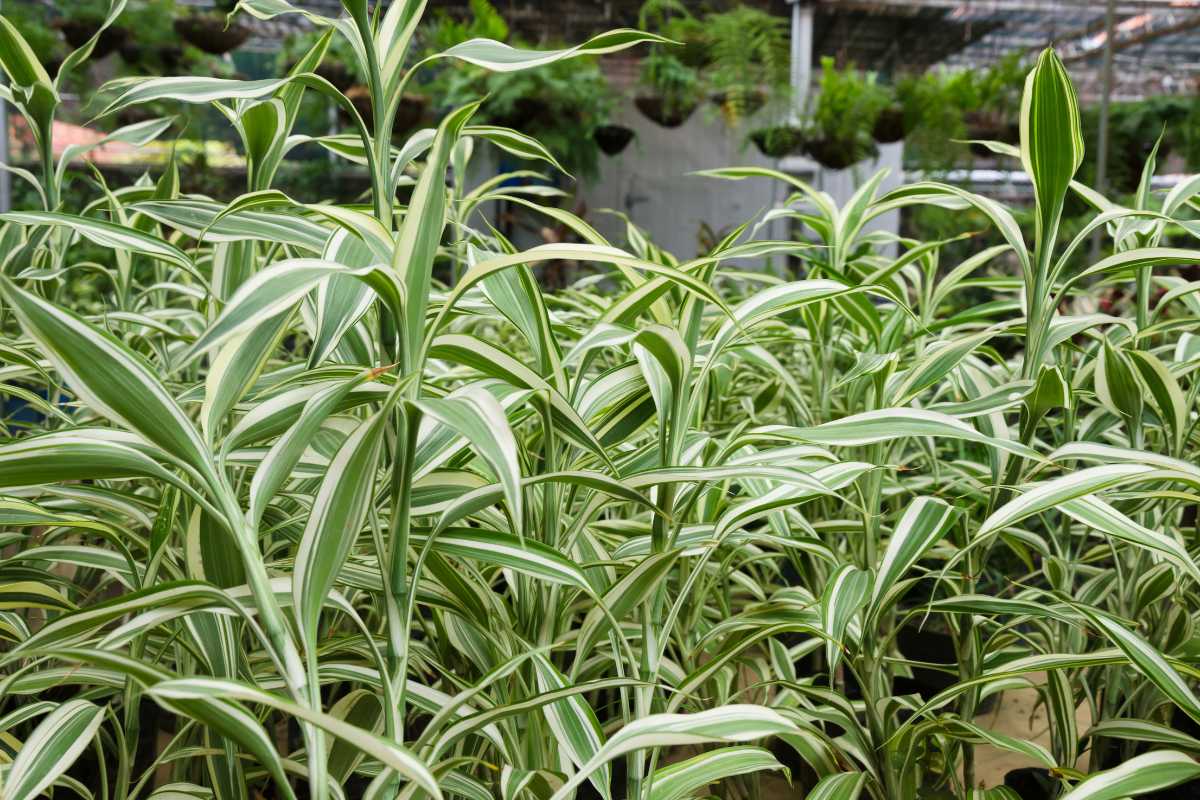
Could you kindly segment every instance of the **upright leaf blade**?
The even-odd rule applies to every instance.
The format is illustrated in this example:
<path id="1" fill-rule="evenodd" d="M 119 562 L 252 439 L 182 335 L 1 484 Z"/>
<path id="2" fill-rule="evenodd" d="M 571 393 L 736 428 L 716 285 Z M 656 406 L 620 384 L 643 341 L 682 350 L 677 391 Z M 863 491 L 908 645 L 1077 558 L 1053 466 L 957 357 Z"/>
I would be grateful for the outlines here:
<path id="1" fill-rule="evenodd" d="M 110 334 L 97 328 L 73 312 L 59 307 L 18 287 L 8 279 L 0 278 L 0 292 L 9 302 L 26 332 L 36 341 L 72 390 L 96 412 L 141 435 L 173 456 L 189 464 L 202 474 L 209 475 L 212 471 L 206 444 L 195 426 L 144 360 Z"/>
<path id="2" fill-rule="evenodd" d="M 91 742 L 104 719 L 104 709 L 85 700 L 77 699 L 62 704 L 44 718 L 23 745 L 5 776 L 4 797 L 10 800 L 30 800 L 41 795 L 49 787 L 68 769 Z"/>

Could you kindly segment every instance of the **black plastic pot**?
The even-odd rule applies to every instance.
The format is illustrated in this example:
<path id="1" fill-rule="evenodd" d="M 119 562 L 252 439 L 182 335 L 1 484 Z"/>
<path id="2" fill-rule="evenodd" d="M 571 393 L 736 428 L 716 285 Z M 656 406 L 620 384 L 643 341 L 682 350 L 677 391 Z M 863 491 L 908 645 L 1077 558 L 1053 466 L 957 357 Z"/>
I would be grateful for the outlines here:
<path id="1" fill-rule="evenodd" d="M 807 140 L 805 144 L 805 152 L 816 162 L 829 169 L 839 170 L 844 169 L 862 160 L 869 154 L 863 152 L 862 147 L 853 142 L 842 140 L 820 138 Z"/>
<path id="2" fill-rule="evenodd" d="M 115 117 L 118 124 L 122 126 L 126 126 L 148 121 L 160 117 L 153 107 L 144 105 L 134 104 L 116 112 Z"/>
<path id="3" fill-rule="evenodd" d="M 801 129 L 790 126 L 777 126 L 758 129 L 750 133 L 749 137 L 759 151 L 765 156 L 776 159 L 803 152 L 805 142 Z"/>
<path id="4" fill-rule="evenodd" d="M 737 109 L 737 116 L 748 117 L 754 114 L 764 106 L 767 100 L 767 93 L 759 88 L 743 94 L 740 99 L 742 108 Z M 721 92 L 713 95 L 711 99 L 713 103 L 721 107 L 726 116 L 733 116 L 724 109 L 736 100 L 731 92 Z"/>
<path id="5" fill-rule="evenodd" d="M 999 141 L 1016 144 L 1019 140 L 1019 126 L 1017 122 L 1005 119 L 997 114 L 986 112 L 974 112 L 966 114 L 967 138 L 971 140 Z M 994 155 L 989 149 L 982 145 L 972 144 L 971 149 L 972 153 L 980 157 L 986 157 Z"/>
<path id="6" fill-rule="evenodd" d="M 176 46 L 166 46 L 153 51 L 139 46 L 136 40 L 127 39 L 120 47 L 120 55 L 128 65 L 149 68 L 160 68 L 167 74 L 178 72 L 184 60 L 184 53 L 182 47 Z"/>
<path id="7" fill-rule="evenodd" d="M 51 79 L 56 78 L 58 72 L 66 58 L 54 54 L 53 56 L 39 57 L 39 59 Z"/>
<path id="8" fill-rule="evenodd" d="M 227 23 L 224 15 L 217 13 L 195 13 L 175 18 L 174 29 L 182 38 L 202 51 L 215 55 L 220 55 L 230 52 L 243 44 L 249 37 L 251 33 L 250 27 L 237 20 Z"/>
<path id="9" fill-rule="evenodd" d="M 665 98 L 657 95 L 642 95 L 635 98 L 635 105 L 643 115 L 660 125 L 669 128 L 681 127 L 691 116 L 699 104 L 694 101 L 678 104 L 668 103 Z"/>
<path id="10" fill-rule="evenodd" d="M 315 73 L 326 80 L 341 92 L 344 92 L 355 83 L 355 76 L 351 70 L 343 64 L 336 62 L 323 62 L 316 68 Z"/>
<path id="11" fill-rule="evenodd" d="M 60 30 L 68 43 L 74 48 L 83 47 L 100 28 L 101 21 L 71 19 L 59 19 L 53 25 Z M 103 58 L 122 46 L 128 38 L 128 32 L 125 28 L 113 25 L 107 28 L 101 33 L 92 52 L 92 58 Z"/>
<path id="12" fill-rule="evenodd" d="M 614 156 L 620 153 L 628 146 L 635 136 L 635 132 L 631 129 L 620 125 L 603 125 L 597 127 L 593 133 L 593 138 L 600 150 L 608 156 Z"/>
<path id="13" fill-rule="evenodd" d="M 393 122 L 393 132 L 404 133 L 418 126 L 424 118 L 429 102 L 428 98 L 424 95 L 405 93 L 402 97 Z M 369 129 L 374 126 L 373 110 L 369 92 L 365 86 L 356 85 L 349 88 L 345 93 Z"/>
<path id="14" fill-rule="evenodd" d="M 899 631 L 896 638 L 896 645 L 905 658 L 910 661 L 944 665 L 943 669 L 924 667 L 912 667 L 912 677 L 896 677 L 893 687 L 896 695 L 917 694 L 927 701 L 960 682 L 957 669 L 955 641 L 949 633 L 907 625 Z M 993 707 L 999 695 L 993 694 L 981 699 L 975 713 L 985 713 Z"/>
<path id="15" fill-rule="evenodd" d="M 397 132 L 406 132 L 418 127 L 423 120 L 429 104 L 429 98 L 421 94 L 405 93 L 402 97 L 394 119 L 393 130 Z"/>
<path id="16" fill-rule="evenodd" d="M 1048 769 L 1035 767 L 1024 767 L 1009 771 L 1005 775 L 1004 785 L 1014 790 L 1022 800 L 1053 800 L 1057 786 Z"/>
<path id="17" fill-rule="evenodd" d="M 313 72 L 326 80 L 342 93 L 346 93 L 348 89 L 355 85 L 356 78 L 353 72 L 343 63 L 336 61 L 322 61 Z M 288 68 L 289 72 L 296 67 L 296 62 L 292 62 Z"/>
<path id="18" fill-rule="evenodd" d="M 534 122 L 549 114 L 550 110 L 549 104 L 537 97 L 522 97 L 513 103 L 511 107 L 502 113 L 494 112 L 492 118 L 495 124 L 521 131 L 530 128 Z"/>
<path id="19" fill-rule="evenodd" d="M 900 107 L 889 107 L 881 112 L 877 118 L 872 130 L 872 137 L 878 143 L 883 144 L 892 143 L 902 140 L 907 133 L 904 110 Z"/>

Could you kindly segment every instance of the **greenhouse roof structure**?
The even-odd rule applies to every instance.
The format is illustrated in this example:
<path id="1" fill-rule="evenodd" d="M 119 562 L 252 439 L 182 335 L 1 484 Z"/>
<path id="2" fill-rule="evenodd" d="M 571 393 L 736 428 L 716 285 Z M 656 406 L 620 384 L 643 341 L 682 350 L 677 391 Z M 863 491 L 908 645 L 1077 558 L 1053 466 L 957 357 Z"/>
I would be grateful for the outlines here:
<path id="1" fill-rule="evenodd" d="M 985 66 L 1012 52 L 1032 52 L 1053 43 L 1071 68 L 1085 99 L 1098 94 L 1106 35 L 1106 0 L 795 0 L 814 9 L 813 62 L 827 55 L 885 73 L 921 71 L 940 63 L 952 68 Z M 1200 76 L 1200 0 L 1113 0 L 1115 81 L 1113 98 L 1127 99 L 1153 94 L 1192 93 Z M 574 40 L 616 26 L 636 26 L 640 0 L 498 0 L 494 3 L 517 31 L 532 39 Z M 306 24 L 298 17 L 284 17 L 258 24 L 257 46 L 268 50 L 294 26 Z M 794 0 L 742 0 L 787 18 Z M 429 10 L 469 14 L 467 0 L 429 0 Z M 304 8 L 336 15 L 342 11 L 339 0 L 301 0 Z M 191 4 L 208 6 L 207 0 L 191 0 Z"/>
<path id="2" fill-rule="evenodd" d="M 1108 38 L 1105 2 L 1080 2 L 1076 0 L 908 0 L 915 5 L 946 7 L 960 21 L 988 26 L 988 32 L 957 51 L 946 60 L 948 65 L 970 67 L 986 65 L 1011 52 L 1031 52 L 1053 43 L 1076 78 L 1079 91 L 1086 98 L 1098 95 L 1103 58 Z M 1113 21 L 1114 99 L 1131 99 L 1153 94 L 1181 94 L 1194 92 L 1200 71 L 1200 0 L 1115 0 Z"/>

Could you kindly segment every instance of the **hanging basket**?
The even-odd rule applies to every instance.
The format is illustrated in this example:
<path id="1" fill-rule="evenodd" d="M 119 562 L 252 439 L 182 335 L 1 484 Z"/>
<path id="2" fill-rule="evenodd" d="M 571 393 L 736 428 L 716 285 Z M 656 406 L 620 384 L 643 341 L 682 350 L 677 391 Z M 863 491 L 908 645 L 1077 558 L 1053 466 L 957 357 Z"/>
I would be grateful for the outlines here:
<path id="1" fill-rule="evenodd" d="M 65 60 L 63 56 L 56 53 L 55 54 L 44 56 L 40 56 L 39 60 L 47 72 L 48 76 L 53 80 L 57 77 L 58 72 Z"/>
<path id="2" fill-rule="evenodd" d="M 622 152 L 630 143 L 636 135 L 632 129 L 618 125 L 603 125 L 597 127 L 593 133 L 593 138 L 601 151 L 609 156 L 615 156 Z"/>
<path id="3" fill-rule="evenodd" d="M 682 45 L 678 50 L 677 56 L 682 63 L 694 69 L 702 69 L 710 65 L 713 59 L 710 42 L 706 38 L 692 37 L 683 40 Z"/>
<path id="4" fill-rule="evenodd" d="M 393 121 L 393 133 L 403 133 L 417 127 L 424 119 L 430 100 L 424 95 L 412 93 L 404 93 Z M 351 102 L 368 129 L 372 129 L 374 125 L 374 116 L 369 89 L 362 85 L 354 85 L 345 91 L 345 95 Z M 343 118 L 349 121 L 348 115 L 342 114 Z"/>
<path id="5" fill-rule="evenodd" d="M 335 61 L 322 61 L 312 72 L 325 79 L 339 91 L 344 94 L 356 84 L 356 77 L 351 69 L 341 62 Z M 288 67 L 288 73 L 295 69 L 297 62 L 292 62 Z"/>
<path id="6" fill-rule="evenodd" d="M 363 85 L 353 85 L 344 92 L 346 97 L 351 103 L 358 114 L 369 129 L 373 127 L 373 111 L 369 89 Z M 339 114 L 345 121 L 350 122 L 350 116 L 339 108 Z"/>
<path id="7" fill-rule="evenodd" d="M 418 127 L 424 119 L 429 105 L 429 98 L 423 95 L 412 93 L 405 93 L 402 97 L 395 116 L 393 127 L 393 131 L 403 133 Z"/>
<path id="8" fill-rule="evenodd" d="M 1016 144 L 1019 140 L 1019 125 L 1014 121 L 1006 121 L 1002 115 L 993 112 L 969 112 L 965 117 L 968 140 L 999 141 Z M 986 146 L 978 144 L 970 144 L 971 150 L 973 154 L 979 157 L 987 157 L 995 155 Z"/>
<path id="9" fill-rule="evenodd" d="M 695 101 L 689 101 L 681 104 L 675 103 L 668 103 L 662 96 L 654 95 L 642 95 L 635 98 L 635 105 L 643 115 L 660 125 L 669 128 L 679 127 L 689 119 L 699 104 Z"/>
<path id="10" fill-rule="evenodd" d="M 237 20 L 227 22 L 225 16 L 221 14 L 198 13 L 175 18 L 174 25 L 176 33 L 189 43 L 201 50 L 213 55 L 220 55 L 233 51 L 247 41 L 251 33 L 250 27 Z"/>
<path id="11" fill-rule="evenodd" d="M 161 117 L 163 115 L 158 113 L 154 107 L 149 105 L 134 104 L 121 109 L 115 113 L 115 119 L 119 126 L 126 126 L 144 122 Z"/>
<path id="12" fill-rule="evenodd" d="M 534 123 L 550 113 L 550 108 L 548 103 L 537 97 L 527 97 L 519 97 L 512 105 L 512 107 L 502 112 L 493 112 L 491 119 L 496 125 L 520 131 L 524 131 L 532 127 Z"/>
<path id="13" fill-rule="evenodd" d="M 183 47 L 170 45 L 153 50 L 139 46 L 135 40 L 128 39 L 120 46 L 120 55 L 127 64 L 148 70 L 155 69 L 160 69 L 166 74 L 175 74 L 181 71 L 184 61 Z"/>
<path id="14" fill-rule="evenodd" d="M 338 62 L 321 62 L 314 71 L 319 76 L 325 79 L 339 91 L 344 92 L 355 84 L 355 74 L 345 65 Z"/>
<path id="15" fill-rule="evenodd" d="M 894 106 L 883 110 L 877 117 L 872 130 L 872 137 L 876 143 L 887 144 L 904 140 L 907 130 L 904 109 L 900 107 Z"/>
<path id="16" fill-rule="evenodd" d="M 871 154 L 855 142 L 841 139 L 818 138 L 805 141 L 804 150 L 812 159 L 825 168 L 835 170 L 845 169 L 856 163 L 865 159 Z"/>
<path id="17" fill-rule="evenodd" d="M 85 45 L 99 30 L 101 25 L 100 21 L 73 19 L 60 19 L 53 22 L 55 28 L 59 29 L 70 46 L 76 49 Z M 92 57 L 97 59 L 105 57 L 119 48 L 125 43 L 128 37 L 128 31 L 124 28 L 116 25 L 106 28 L 100 35 L 92 52 Z"/>
<path id="18" fill-rule="evenodd" d="M 805 142 L 803 132 L 800 128 L 792 126 L 775 126 L 755 130 L 750 133 L 749 138 L 763 155 L 773 159 L 777 159 L 803 152 Z"/>
<path id="19" fill-rule="evenodd" d="M 760 89 L 754 89 L 746 92 L 723 92 L 715 93 L 711 98 L 712 102 L 720 107 L 722 115 L 727 119 L 734 120 L 751 116 L 761 109 L 766 103 L 768 98 L 766 92 Z"/>

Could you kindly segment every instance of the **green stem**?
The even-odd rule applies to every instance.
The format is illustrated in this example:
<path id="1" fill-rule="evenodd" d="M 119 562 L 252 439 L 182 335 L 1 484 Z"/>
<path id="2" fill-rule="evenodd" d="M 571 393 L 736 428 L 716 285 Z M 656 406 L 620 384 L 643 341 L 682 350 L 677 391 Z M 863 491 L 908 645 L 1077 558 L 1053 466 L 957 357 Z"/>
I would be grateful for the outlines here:
<path id="1" fill-rule="evenodd" d="M 415 467 L 415 452 L 419 429 L 420 415 L 412 406 L 397 410 L 400 417 L 399 430 L 402 436 L 397 438 L 398 463 L 393 466 L 392 509 L 389 530 L 388 576 L 387 585 L 392 596 L 387 605 L 389 622 L 388 655 L 389 667 L 396 694 L 395 718 L 401 726 L 405 717 L 407 660 L 409 653 L 408 640 L 411 624 L 409 598 L 414 588 L 408 579 L 407 568 L 407 556 L 411 531 L 411 489 Z"/>
<path id="2" fill-rule="evenodd" d="M 257 533 L 247 520 L 226 477 L 210 475 L 221 511 L 231 527 L 242 557 L 247 583 L 255 602 L 261 626 L 282 669 L 282 676 L 294 700 L 314 710 L 322 710 L 316 671 L 309 674 L 292 638 L 271 584 L 259 547 Z M 309 787 L 313 800 L 325 800 L 328 795 L 325 765 L 326 755 L 324 732 L 310 724 L 302 724 L 309 761 Z M 309 653 L 310 670 L 315 670 L 315 654 Z"/>
<path id="3" fill-rule="evenodd" d="M 374 119 L 374 140 L 364 142 L 364 148 L 370 162 L 368 166 L 371 174 L 374 213 L 386 230 L 392 230 L 393 219 L 392 194 L 390 187 L 390 162 L 391 128 L 393 117 L 389 112 L 387 101 L 383 94 L 384 82 L 374 45 L 374 38 L 369 18 L 361 14 L 352 14 L 363 44 L 367 59 L 368 81 Z"/>

